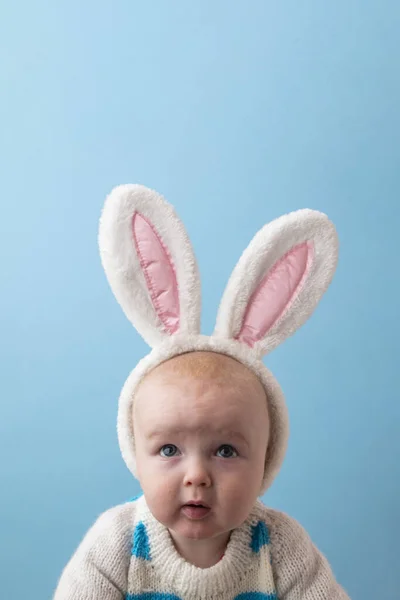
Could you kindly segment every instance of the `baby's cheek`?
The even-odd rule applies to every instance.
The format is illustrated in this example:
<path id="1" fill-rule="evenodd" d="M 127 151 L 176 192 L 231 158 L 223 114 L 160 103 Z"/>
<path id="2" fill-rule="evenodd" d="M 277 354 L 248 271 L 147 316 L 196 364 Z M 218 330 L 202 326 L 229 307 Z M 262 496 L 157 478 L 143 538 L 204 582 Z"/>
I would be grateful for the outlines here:
<path id="1" fill-rule="evenodd" d="M 176 487 L 173 478 L 164 472 L 165 473 L 154 473 L 154 477 L 151 478 L 151 493 L 153 501 L 158 506 L 160 510 L 165 509 L 167 512 L 174 501 L 176 497 Z"/>
<path id="2" fill-rule="evenodd" d="M 242 496 L 247 486 L 246 478 L 246 474 L 243 470 L 238 472 L 237 470 L 232 470 L 230 471 L 226 470 L 221 476 L 218 486 L 223 493 L 224 493 L 225 499 L 232 498 L 236 499 Z"/>
<path id="3" fill-rule="evenodd" d="M 256 472 L 250 467 L 233 472 L 224 474 L 224 480 L 220 491 L 222 491 L 224 496 L 224 503 L 231 506 L 229 510 L 240 515 L 243 512 L 247 518 L 246 513 L 250 511 L 257 497 L 261 482 L 260 478 Z"/>
<path id="4" fill-rule="evenodd" d="M 160 522 L 166 526 L 168 526 L 168 522 L 170 517 L 170 494 L 168 486 L 163 486 L 162 484 L 153 482 L 153 484 L 147 487 L 147 490 L 143 489 L 148 507 L 155 518 Z"/>

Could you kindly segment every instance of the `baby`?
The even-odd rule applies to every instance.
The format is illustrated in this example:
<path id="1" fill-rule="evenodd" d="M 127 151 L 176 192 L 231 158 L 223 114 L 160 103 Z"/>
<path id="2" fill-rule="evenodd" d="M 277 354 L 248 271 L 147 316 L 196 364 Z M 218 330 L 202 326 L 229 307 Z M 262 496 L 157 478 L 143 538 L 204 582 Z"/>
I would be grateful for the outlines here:
<path id="1" fill-rule="evenodd" d="M 121 393 L 118 418 L 118 433 L 122 454 L 131 472 L 138 477 L 144 495 L 137 499 L 107 511 L 94 523 L 63 572 L 53 600 L 345 600 L 349 598 L 334 578 L 327 561 L 297 522 L 282 513 L 269 509 L 257 499 L 268 488 L 282 464 L 287 438 L 287 418 L 281 388 L 259 358 L 296 329 L 309 315 L 331 279 L 336 262 L 334 230 L 325 217 L 311 211 L 301 211 L 261 230 L 237 266 L 220 307 L 216 331 L 209 337 L 199 335 L 199 295 L 196 266 L 182 226 L 170 206 L 158 194 L 140 186 L 119 186 L 108 198 L 103 215 L 99 239 L 103 263 L 112 288 L 128 317 L 154 349 L 131 373 Z M 260 258 L 260 239 L 267 248 Z"/>

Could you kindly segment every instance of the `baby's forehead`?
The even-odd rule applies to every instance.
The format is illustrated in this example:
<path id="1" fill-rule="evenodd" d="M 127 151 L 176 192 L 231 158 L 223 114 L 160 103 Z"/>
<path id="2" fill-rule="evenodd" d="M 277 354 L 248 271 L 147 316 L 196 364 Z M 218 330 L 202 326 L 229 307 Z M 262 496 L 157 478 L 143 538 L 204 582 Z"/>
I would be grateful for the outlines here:
<path id="1" fill-rule="evenodd" d="M 232 381 L 251 384 L 260 387 L 262 384 L 254 373 L 247 367 L 232 357 L 218 353 L 209 351 L 196 351 L 176 356 L 162 363 L 156 367 L 145 377 L 144 381 L 147 380 L 159 381 L 160 379 L 165 381 L 173 379 L 175 381 L 181 378 L 192 380 L 194 382 L 214 382 L 221 385 L 228 384 Z"/>
<path id="2" fill-rule="evenodd" d="M 208 440 L 216 438 L 244 441 L 248 440 L 258 422 L 262 422 L 267 411 L 265 399 L 259 398 L 247 397 L 239 391 L 237 386 L 228 385 L 224 386 L 217 385 L 213 382 L 200 384 L 197 380 L 192 381 L 187 377 L 185 382 L 153 388 L 151 383 L 147 390 L 136 405 L 134 419 L 138 428 L 146 438 L 157 440 L 161 438 L 197 439 Z"/>
<path id="3" fill-rule="evenodd" d="M 227 421 L 234 424 L 241 420 L 249 420 L 248 411 L 255 412 L 261 408 L 264 412 L 267 404 L 265 390 L 255 374 L 234 359 L 209 352 L 197 352 L 172 359 L 153 370 L 142 382 L 137 391 L 134 405 L 135 415 L 146 413 L 146 422 L 167 419 L 172 423 L 184 422 L 197 424 L 200 422 L 205 425 L 216 421 L 218 426 Z"/>
<path id="4" fill-rule="evenodd" d="M 239 382 L 231 376 L 212 377 L 197 377 L 190 374 L 180 375 L 168 373 L 169 374 L 158 374 L 144 382 L 138 391 L 134 405 L 147 406 L 152 410 L 160 410 L 164 413 L 182 417 L 182 410 L 186 418 L 201 411 L 205 411 L 210 421 L 219 413 L 228 411 L 233 415 L 243 414 L 253 403 L 253 396 L 263 397 L 263 405 L 265 401 L 265 395 L 262 388 L 254 393 L 254 384 L 250 387 L 243 382 Z"/>

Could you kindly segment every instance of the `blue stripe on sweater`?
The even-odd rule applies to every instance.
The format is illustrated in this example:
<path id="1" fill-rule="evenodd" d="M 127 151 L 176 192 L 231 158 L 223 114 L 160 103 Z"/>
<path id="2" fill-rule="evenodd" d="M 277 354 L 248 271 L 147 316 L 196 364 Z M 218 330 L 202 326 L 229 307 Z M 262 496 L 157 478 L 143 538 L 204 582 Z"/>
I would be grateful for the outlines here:
<path id="1" fill-rule="evenodd" d="M 138 594 L 128 594 L 125 596 L 125 600 L 181 600 L 178 596 L 169 593 L 151 592 L 146 592 Z M 261 592 L 246 592 L 236 596 L 234 600 L 277 600 L 277 597 L 275 593 L 270 594 L 266 594 Z"/>
<path id="2" fill-rule="evenodd" d="M 258 553 L 262 547 L 270 543 L 270 538 L 268 529 L 266 525 L 263 521 L 259 521 L 256 526 L 252 526 L 252 534 L 251 545 L 250 543 L 251 548 L 254 553 Z"/>
<path id="3" fill-rule="evenodd" d="M 143 494 L 138 494 L 140 495 L 137 495 L 133 497 L 132 497 L 127 501 L 130 502 L 134 502 L 140 498 L 141 498 Z"/>
<path id="4" fill-rule="evenodd" d="M 139 522 L 135 528 L 133 535 L 133 540 L 131 552 L 132 556 L 143 559 L 149 561 L 151 560 L 150 544 L 148 534 L 145 526 L 143 522 Z"/>

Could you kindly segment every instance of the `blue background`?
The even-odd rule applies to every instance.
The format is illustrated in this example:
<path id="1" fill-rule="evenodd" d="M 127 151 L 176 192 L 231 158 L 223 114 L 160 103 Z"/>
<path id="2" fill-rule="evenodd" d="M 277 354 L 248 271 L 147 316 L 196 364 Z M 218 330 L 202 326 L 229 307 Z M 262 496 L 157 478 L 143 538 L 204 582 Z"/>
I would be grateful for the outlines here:
<path id="1" fill-rule="evenodd" d="M 232 267 L 255 232 L 267 221 L 291 210 L 308 207 L 326 211 L 338 227 L 342 253 L 335 281 L 310 322 L 266 360 L 285 390 L 293 428 L 288 455 L 281 475 L 263 500 L 301 520 L 354 600 L 397 599 L 400 585 L 399 528 L 399 271 L 400 3 L 386 0 L 202 2 L 63 1 L 3 2 L 0 21 L 1 198 L 1 385 L 0 446 L 1 457 L 0 534 L 1 596 L 11 600 L 28 595 L 30 600 L 49 599 L 63 567 L 93 521 L 102 511 L 135 495 L 139 489 L 120 457 L 115 428 L 118 394 L 130 370 L 148 349 L 127 321 L 108 287 L 97 251 L 98 220 L 106 194 L 118 183 L 139 182 L 159 190 L 173 203 L 187 227 L 199 259 L 204 291 L 203 333 L 211 333 L 218 303 Z"/>

